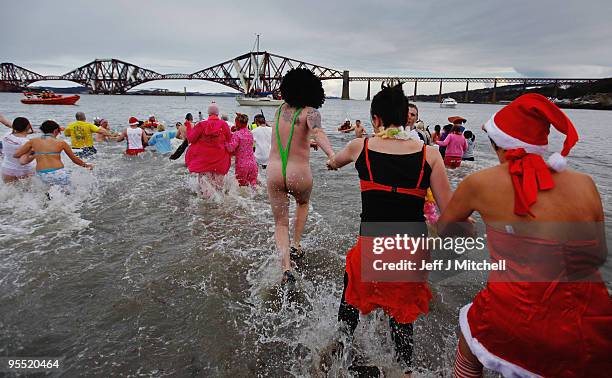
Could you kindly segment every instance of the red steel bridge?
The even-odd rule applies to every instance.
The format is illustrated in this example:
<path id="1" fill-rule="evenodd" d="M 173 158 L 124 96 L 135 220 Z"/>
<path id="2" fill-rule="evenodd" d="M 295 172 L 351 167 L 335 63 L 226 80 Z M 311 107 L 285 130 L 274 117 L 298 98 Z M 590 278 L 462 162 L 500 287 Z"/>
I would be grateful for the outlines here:
<path id="1" fill-rule="evenodd" d="M 349 99 L 349 82 L 354 81 L 368 82 L 367 99 L 370 99 L 370 82 L 382 82 L 388 84 L 414 82 L 414 94 L 416 98 L 418 83 L 433 82 L 439 83 L 439 96 L 441 98 L 443 83 L 466 83 L 465 101 L 468 100 L 469 83 L 493 84 L 492 102 L 495 102 L 495 90 L 499 84 L 517 84 L 538 86 L 555 85 L 555 90 L 562 85 L 593 82 L 601 79 L 577 78 L 461 78 L 437 77 L 404 77 L 400 76 L 378 77 L 351 77 L 348 70 L 342 71 L 277 55 L 265 51 L 248 53 L 190 74 L 175 73 L 171 74 L 163 74 L 116 59 L 97 59 L 63 75 L 44 76 L 12 63 L 0 63 L 0 91 L 18 91 L 37 81 L 63 80 L 75 82 L 88 88 L 92 94 L 122 94 L 141 84 L 158 80 L 205 80 L 221 84 L 245 93 L 256 84 L 258 89 L 267 92 L 278 92 L 282 78 L 287 71 L 293 68 L 306 68 L 312 71 L 322 80 L 343 80 L 342 99 Z"/>

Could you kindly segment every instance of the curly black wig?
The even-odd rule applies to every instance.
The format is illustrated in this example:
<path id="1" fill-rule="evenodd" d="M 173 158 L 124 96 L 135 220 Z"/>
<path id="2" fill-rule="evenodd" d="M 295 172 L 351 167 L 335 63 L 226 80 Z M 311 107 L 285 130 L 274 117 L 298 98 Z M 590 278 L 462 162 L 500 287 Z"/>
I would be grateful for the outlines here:
<path id="1" fill-rule="evenodd" d="M 402 126 L 406 124 L 408 112 L 408 99 L 405 97 L 401 84 L 396 86 L 384 88 L 373 97 L 370 110 L 372 118 L 375 115 L 381 118 L 385 128 L 391 125 Z"/>
<path id="2" fill-rule="evenodd" d="M 303 68 L 296 68 L 287 72 L 282 81 L 280 88 L 282 97 L 286 103 L 295 108 L 302 108 L 308 106 L 315 108 L 320 108 L 325 100 L 325 95 L 321 80 L 310 70 Z"/>

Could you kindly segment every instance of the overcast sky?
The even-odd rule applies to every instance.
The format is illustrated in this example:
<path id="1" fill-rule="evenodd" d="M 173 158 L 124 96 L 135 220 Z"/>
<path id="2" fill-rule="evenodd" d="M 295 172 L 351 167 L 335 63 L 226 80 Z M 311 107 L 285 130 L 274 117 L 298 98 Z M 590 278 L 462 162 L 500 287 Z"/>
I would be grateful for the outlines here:
<path id="1" fill-rule="evenodd" d="M 326 1 L 242 1 L 78 0 L 42 0 L 1 1 L 2 19 L 0 26 L 0 61 L 14 63 L 44 75 L 65 73 L 96 58 L 118 58 L 161 73 L 191 73 L 251 51 L 257 33 L 261 34 L 261 49 L 281 55 L 341 70 L 346 69 L 355 75 L 599 77 L 612 77 L 612 0 L 558 1 L 540 0 L 471 1 L 465 0 L 394 1 L 360 0 Z M 228 88 L 209 82 L 160 81 L 141 86 L 179 89 L 186 85 L 188 90 L 224 91 Z M 339 95 L 341 82 L 326 83 L 328 95 Z M 352 83 L 350 94 L 362 96 L 364 84 Z"/>

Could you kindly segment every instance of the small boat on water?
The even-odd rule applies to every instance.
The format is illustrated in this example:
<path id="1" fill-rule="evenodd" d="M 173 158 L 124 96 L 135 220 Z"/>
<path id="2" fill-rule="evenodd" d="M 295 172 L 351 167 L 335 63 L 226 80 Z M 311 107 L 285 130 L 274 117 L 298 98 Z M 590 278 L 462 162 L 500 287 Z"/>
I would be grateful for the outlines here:
<path id="1" fill-rule="evenodd" d="M 257 34 L 256 40 L 257 52 L 251 51 L 249 59 L 249 64 L 242 66 L 236 59 L 232 62 L 244 89 L 244 94 L 236 97 L 236 101 L 242 106 L 279 106 L 284 102 L 279 97 L 278 91 L 274 91 L 270 86 L 269 80 L 264 77 L 266 75 L 260 75 L 260 72 L 265 72 L 264 62 L 260 59 L 259 46 L 259 34 Z"/>
<path id="2" fill-rule="evenodd" d="M 56 94 L 52 92 L 45 92 L 37 94 L 30 92 L 25 92 L 24 94 L 26 98 L 21 99 L 22 104 L 34 104 L 57 105 L 73 105 L 80 99 L 80 95 L 75 95 L 65 96 Z"/>
<path id="3" fill-rule="evenodd" d="M 440 104 L 440 107 L 443 108 L 455 108 L 457 105 L 458 104 L 456 100 L 452 98 L 448 97 L 450 98 L 444 98 Z"/>
<path id="4" fill-rule="evenodd" d="M 273 98 L 269 96 L 259 97 L 241 96 L 237 96 L 236 101 L 242 106 L 280 106 L 283 102 L 283 100 Z"/>

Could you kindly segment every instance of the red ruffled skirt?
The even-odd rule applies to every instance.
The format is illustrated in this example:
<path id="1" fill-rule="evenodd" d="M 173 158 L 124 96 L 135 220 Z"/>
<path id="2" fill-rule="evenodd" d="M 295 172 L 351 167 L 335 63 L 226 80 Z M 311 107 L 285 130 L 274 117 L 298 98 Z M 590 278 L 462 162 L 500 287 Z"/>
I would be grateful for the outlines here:
<path id="1" fill-rule="evenodd" d="M 408 282 L 362 282 L 362 239 L 359 238 L 356 245 L 351 248 L 347 254 L 346 261 L 346 271 L 348 275 L 348 284 L 345 294 L 345 301 L 359 310 L 363 314 L 367 314 L 378 308 L 383 309 L 386 314 L 392 317 L 399 323 L 413 323 L 420 314 L 427 314 L 429 309 L 429 303 L 432 297 L 427 280 L 427 274 L 423 275 L 422 281 L 416 282 L 412 279 Z"/>

